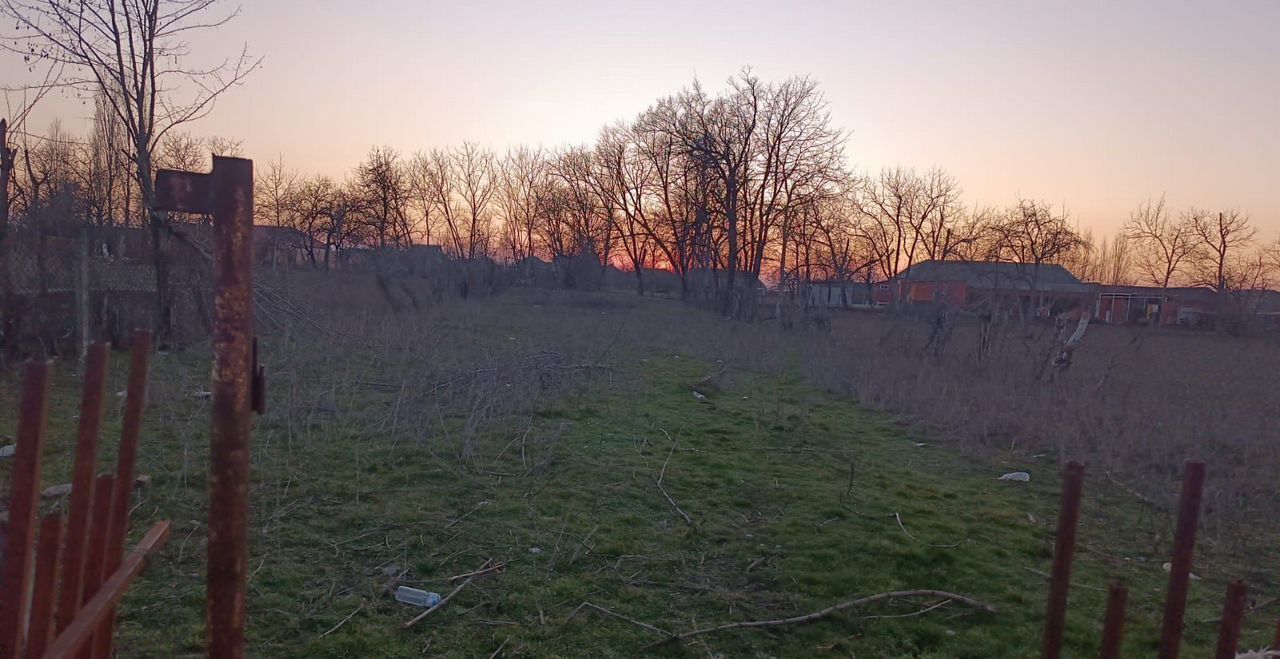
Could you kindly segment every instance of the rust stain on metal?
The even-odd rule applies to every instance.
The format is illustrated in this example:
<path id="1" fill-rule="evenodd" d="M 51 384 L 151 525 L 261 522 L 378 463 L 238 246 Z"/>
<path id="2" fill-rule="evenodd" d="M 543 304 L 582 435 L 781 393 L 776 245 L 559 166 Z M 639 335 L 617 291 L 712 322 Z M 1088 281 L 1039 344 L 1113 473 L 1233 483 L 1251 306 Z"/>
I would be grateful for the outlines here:
<path id="1" fill-rule="evenodd" d="M 207 213 L 211 211 L 210 204 L 211 175 L 161 169 L 156 172 L 155 187 L 157 205 L 161 210 L 194 213 Z"/>
<path id="2" fill-rule="evenodd" d="M 213 341 L 214 361 L 212 389 L 213 428 L 211 444 L 207 601 L 207 654 L 212 657 L 244 657 L 248 540 L 247 535 L 253 371 L 253 300 L 252 271 L 253 171 L 251 160 L 215 157 L 209 194 L 216 239 L 213 270 L 215 290 Z"/>
<path id="3" fill-rule="evenodd" d="M 1059 516 L 1041 656 L 1045 659 L 1056 659 L 1060 658 L 1065 629 L 1065 621 L 1072 564 L 1076 540 L 1084 478 L 1084 468 L 1080 463 L 1072 461 L 1065 465 Z"/>
<path id="4" fill-rule="evenodd" d="M 1159 659 L 1176 659 L 1179 655 L 1192 563 L 1205 477 L 1205 465 L 1201 462 L 1187 462 L 1184 469 L 1184 476 L 1175 535 L 1168 590 L 1164 611 L 1158 654 Z"/>

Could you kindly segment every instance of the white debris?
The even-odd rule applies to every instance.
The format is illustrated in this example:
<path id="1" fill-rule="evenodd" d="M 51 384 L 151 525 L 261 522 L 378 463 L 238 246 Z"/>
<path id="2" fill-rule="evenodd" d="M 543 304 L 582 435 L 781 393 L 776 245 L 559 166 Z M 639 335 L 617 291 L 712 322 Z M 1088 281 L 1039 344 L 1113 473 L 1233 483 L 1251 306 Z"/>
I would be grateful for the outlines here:
<path id="1" fill-rule="evenodd" d="M 707 397 L 699 392 L 697 391 L 692 391 L 694 398 L 700 401 L 706 401 Z"/>
<path id="2" fill-rule="evenodd" d="M 530 554 L 537 555 L 541 553 L 542 553 L 542 549 L 538 547 L 530 547 L 529 552 Z"/>
<path id="3" fill-rule="evenodd" d="M 16 445 L 7 445 L 0 448 L 0 458 L 6 458 L 14 456 L 16 452 Z"/>
<path id="4" fill-rule="evenodd" d="M 1018 472 L 1013 472 L 1007 473 L 998 478 L 1002 481 L 1021 482 L 1029 482 L 1031 478 L 1029 473 L 1020 471 Z"/>
<path id="5" fill-rule="evenodd" d="M 212 393 L 205 390 L 197 390 L 192 394 L 194 398 L 202 400 L 212 398 Z"/>
<path id="6" fill-rule="evenodd" d="M 1166 562 L 1161 566 L 1165 572 L 1171 572 L 1172 565 L 1171 562 Z M 1194 573 L 1189 573 L 1190 579 L 1193 580 L 1200 580 L 1200 577 Z"/>
<path id="7" fill-rule="evenodd" d="M 66 483 L 48 487 L 42 492 L 42 496 L 47 499 L 61 498 L 71 492 L 72 487 L 70 483 Z"/>

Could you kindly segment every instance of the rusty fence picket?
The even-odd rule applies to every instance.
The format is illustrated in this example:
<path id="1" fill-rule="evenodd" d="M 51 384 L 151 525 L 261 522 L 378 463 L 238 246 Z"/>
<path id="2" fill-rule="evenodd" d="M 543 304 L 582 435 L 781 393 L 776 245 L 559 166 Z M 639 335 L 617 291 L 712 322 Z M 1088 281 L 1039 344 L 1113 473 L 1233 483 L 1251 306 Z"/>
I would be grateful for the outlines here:
<path id="1" fill-rule="evenodd" d="M 1110 585 L 1104 619 L 1101 647 L 1098 659 L 1117 659 L 1121 658 L 1128 592 L 1127 587 L 1120 583 L 1116 582 Z"/>
<path id="2" fill-rule="evenodd" d="M 1043 659 L 1058 659 L 1061 655 L 1061 648 L 1063 641 L 1071 571 L 1079 519 L 1084 477 L 1084 467 L 1079 462 L 1068 462 L 1064 470 L 1061 500 L 1047 608 L 1041 655 Z"/>
<path id="3" fill-rule="evenodd" d="M 1167 594 L 1158 649 L 1158 659 L 1177 659 L 1180 649 L 1192 564 L 1205 478 L 1205 465 L 1201 462 L 1187 462 L 1184 468 L 1184 476 L 1177 521 Z"/>

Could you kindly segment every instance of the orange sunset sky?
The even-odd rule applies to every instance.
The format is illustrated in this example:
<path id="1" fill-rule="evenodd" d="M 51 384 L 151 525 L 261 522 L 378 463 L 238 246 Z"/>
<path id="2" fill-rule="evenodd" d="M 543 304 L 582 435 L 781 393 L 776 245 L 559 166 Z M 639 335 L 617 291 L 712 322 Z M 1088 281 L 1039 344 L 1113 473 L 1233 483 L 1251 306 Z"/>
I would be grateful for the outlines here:
<path id="1" fill-rule="evenodd" d="M 803 73 L 820 80 L 836 124 L 851 131 L 846 153 L 853 168 L 866 171 L 887 165 L 944 166 L 960 180 L 969 203 L 1004 205 L 1020 195 L 1066 205 L 1076 223 L 1105 235 L 1119 226 L 1141 199 L 1166 194 L 1172 207 L 1241 208 L 1269 238 L 1280 230 L 1280 2 L 779 2 L 736 1 L 464 2 L 253 0 L 230 25 L 193 43 L 196 52 L 234 53 L 246 42 L 263 67 L 190 132 L 242 139 L 246 156 L 265 161 L 281 154 L 293 170 L 343 177 L 375 145 L 390 145 L 405 153 L 472 140 L 499 150 L 516 143 L 551 145 L 591 141 L 603 124 L 628 118 L 697 78 L 713 89 L 746 64 L 767 80 Z M 72 131 L 81 132 L 92 105 L 66 95 L 45 99 L 28 128 L 41 133 L 55 115 Z M 27 74 L 19 58 L 0 56 L 0 77 L 13 81 Z"/>

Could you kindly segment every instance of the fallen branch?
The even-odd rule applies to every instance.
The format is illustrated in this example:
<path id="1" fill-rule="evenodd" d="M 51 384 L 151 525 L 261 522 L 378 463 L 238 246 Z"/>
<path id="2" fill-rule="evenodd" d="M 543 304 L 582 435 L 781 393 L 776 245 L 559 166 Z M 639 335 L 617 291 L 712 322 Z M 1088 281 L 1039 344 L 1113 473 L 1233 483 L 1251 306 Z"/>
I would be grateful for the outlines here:
<path id="1" fill-rule="evenodd" d="M 863 616 L 862 620 L 889 619 L 899 619 L 917 617 L 946 605 L 954 601 L 950 599 L 945 599 L 928 606 L 909 613 L 884 615 Z"/>
<path id="2" fill-rule="evenodd" d="M 665 472 L 677 446 L 677 441 L 664 429 L 658 428 L 672 443 L 671 449 L 660 471 L 659 475 L 655 480 L 655 484 L 669 503 L 675 510 L 690 526 L 694 525 L 692 518 L 684 511 L 680 507 L 671 495 L 667 492 L 662 483 L 665 477 Z"/>
<path id="3" fill-rule="evenodd" d="M 474 574 L 464 581 L 452 591 L 433 606 L 424 611 L 402 625 L 402 628 L 407 629 L 411 628 L 428 615 L 436 610 L 441 608 L 452 598 L 462 590 L 474 579 Z M 483 570 L 488 567 L 492 562 L 491 558 L 485 561 L 478 570 Z"/>
<path id="4" fill-rule="evenodd" d="M 364 604 L 362 602 L 358 607 L 345 617 L 333 627 L 321 635 L 321 638 L 326 637 L 336 631 L 344 625 L 358 613 L 363 609 Z"/>
<path id="5" fill-rule="evenodd" d="M 443 529 L 448 529 L 465 519 L 485 506 L 489 505 L 490 502 L 486 500 L 479 503 L 472 509 L 464 514 L 456 518 L 447 524 Z"/>
<path id="6" fill-rule="evenodd" d="M 504 561 L 482 569 L 457 575 L 448 578 L 447 581 L 452 582 L 460 579 L 477 576 L 502 569 L 508 562 Z"/>
<path id="7" fill-rule="evenodd" d="M 674 634 L 644 622 L 622 615 L 600 606 L 585 601 L 574 609 L 565 619 L 565 625 L 572 620 L 584 609 L 591 609 L 603 614 L 608 615 L 629 622 L 633 624 L 668 637 L 668 640 L 675 638 Z"/>
<path id="8" fill-rule="evenodd" d="M 694 525 L 692 518 L 684 511 L 680 507 L 662 485 L 660 480 L 656 480 L 657 487 L 666 499 L 675 510 L 690 526 Z"/>
<path id="9" fill-rule="evenodd" d="M 953 544 L 943 545 L 928 543 L 921 540 L 908 531 L 903 522 L 900 513 L 894 511 L 893 516 L 896 520 L 899 527 L 903 533 L 913 540 L 932 548 L 955 548 L 968 542 L 969 538 L 965 538 L 958 542 Z"/>
<path id="10" fill-rule="evenodd" d="M 788 618 L 754 621 L 735 622 L 679 633 L 651 644 L 650 648 L 665 644 L 672 641 L 681 642 L 689 638 L 706 634 L 740 628 L 756 628 L 810 623 L 840 611 L 855 608 L 859 608 L 885 600 L 925 597 L 942 598 L 946 600 L 959 602 L 976 609 L 993 613 L 997 610 L 991 605 L 964 595 L 935 590 L 907 590 L 881 593 L 839 603 L 812 613 Z"/>

